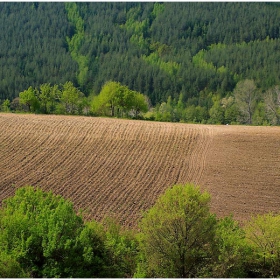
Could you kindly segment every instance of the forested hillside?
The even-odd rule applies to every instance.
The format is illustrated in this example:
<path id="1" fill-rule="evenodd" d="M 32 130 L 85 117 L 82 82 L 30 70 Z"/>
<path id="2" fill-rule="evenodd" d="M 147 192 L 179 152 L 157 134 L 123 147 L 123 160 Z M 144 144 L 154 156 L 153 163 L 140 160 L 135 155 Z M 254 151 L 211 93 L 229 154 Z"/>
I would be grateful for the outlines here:
<path id="1" fill-rule="evenodd" d="M 169 96 L 177 102 L 181 93 L 181 101 L 193 105 L 205 106 L 206 98 L 211 93 L 217 94 L 222 98 L 233 91 L 238 82 L 247 79 L 254 80 L 256 86 L 262 93 L 280 83 L 280 32 L 279 28 L 280 16 L 280 3 L 226 2 L 171 3 L 118 2 L 42 3 L 13 3 L 0 3 L 1 11 L 0 22 L 1 26 L 0 41 L 0 100 L 13 99 L 30 86 L 37 87 L 43 83 L 60 84 L 70 81 L 87 96 L 91 93 L 97 95 L 107 81 L 115 81 L 148 96 L 152 105 L 167 101 Z"/>

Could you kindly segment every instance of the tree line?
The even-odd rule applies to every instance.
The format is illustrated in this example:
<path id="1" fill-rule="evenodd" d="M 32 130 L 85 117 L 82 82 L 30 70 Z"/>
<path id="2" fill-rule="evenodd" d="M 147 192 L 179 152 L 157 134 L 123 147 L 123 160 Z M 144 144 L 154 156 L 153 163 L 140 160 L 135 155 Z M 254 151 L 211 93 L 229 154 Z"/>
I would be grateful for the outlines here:
<path id="1" fill-rule="evenodd" d="M 46 83 L 39 86 L 39 88 L 34 88 L 31 86 L 27 89 L 19 93 L 19 98 L 15 98 L 11 103 L 7 98 L 1 105 L 1 110 L 5 112 L 26 112 L 46 114 L 61 114 L 80 115 L 103 116 L 135 118 L 139 118 L 141 114 L 148 111 L 148 105 L 149 101 L 147 97 L 136 91 L 131 90 L 126 86 L 122 85 L 118 82 L 110 81 L 103 86 L 99 95 L 91 95 L 87 98 L 80 90 L 74 86 L 72 82 L 69 81 L 61 85 L 56 84 L 52 86 L 50 83 Z"/>
<path id="2" fill-rule="evenodd" d="M 275 86 L 262 93 L 257 87 L 254 81 L 246 79 L 238 82 L 232 93 L 231 91 L 224 97 L 217 93 L 209 92 L 211 93 L 201 92 L 198 98 L 193 98 L 185 102 L 182 94 L 180 94 L 178 99 L 172 99 L 170 95 L 166 101 L 158 104 L 148 112 L 144 114 L 144 118 L 150 120 L 174 122 L 178 122 L 212 124 L 235 124 L 258 125 L 280 125 L 280 93 L 279 86 Z"/>
<path id="3" fill-rule="evenodd" d="M 178 122 L 210 124 L 235 124 L 258 125 L 280 125 L 280 91 L 279 86 L 275 86 L 262 93 L 257 87 L 254 80 L 250 80 L 246 79 L 238 82 L 234 90 L 223 97 L 217 92 L 213 93 L 201 92 L 198 98 L 194 98 L 184 101 L 184 97 L 181 93 L 177 99 L 169 96 L 166 102 L 159 103 L 154 107 L 152 106 L 149 98 L 145 95 L 130 89 L 119 82 L 111 81 L 106 82 L 98 95 L 91 94 L 87 97 L 69 81 L 62 85 L 41 84 L 39 88 L 30 87 L 19 94 L 19 98 L 16 98 L 11 102 L 7 99 L 3 101 L 0 107 L 1 111 L 6 112 L 16 112 L 21 111 L 48 114 L 64 114 L 98 116 L 107 116 L 125 118 L 140 118 L 145 120 L 149 120 L 171 122 Z"/>
<path id="4" fill-rule="evenodd" d="M 113 217 L 106 217 L 100 223 L 94 220 L 84 221 L 82 211 L 76 212 L 72 203 L 60 196 L 31 186 L 22 187 L 16 190 L 14 196 L 8 198 L 3 201 L 0 210 L 0 277 L 5 278 L 25 277 L 100 278 L 153 278 L 230 278 L 279 277 L 280 249 L 279 244 L 280 229 L 279 224 L 280 214 L 270 213 L 254 216 L 241 227 L 230 215 L 220 219 L 209 210 L 211 199 L 209 193 L 201 191 L 197 186 L 188 184 L 173 186 L 160 196 L 152 208 L 146 211 L 135 229 L 123 228 Z"/>

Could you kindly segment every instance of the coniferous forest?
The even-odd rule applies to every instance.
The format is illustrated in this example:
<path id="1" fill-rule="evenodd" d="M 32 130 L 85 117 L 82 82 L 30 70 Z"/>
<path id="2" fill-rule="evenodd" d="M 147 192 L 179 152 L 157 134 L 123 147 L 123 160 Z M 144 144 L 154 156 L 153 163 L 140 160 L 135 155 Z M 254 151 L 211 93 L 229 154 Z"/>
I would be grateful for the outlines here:
<path id="1" fill-rule="evenodd" d="M 47 3 L 39 2 L 1 3 L 0 66 L 0 101 L 3 109 L 8 108 L 15 98 L 30 87 L 39 88 L 41 84 L 60 85 L 70 82 L 82 93 L 91 100 L 101 92 L 103 86 L 109 81 L 116 82 L 148 97 L 150 110 L 144 118 L 152 120 L 219 123 L 279 124 L 280 114 L 279 94 L 280 40 L 279 22 L 280 18 L 280 3 L 224 2 L 196 2 L 169 2 L 111 2 Z M 242 98 L 247 90 L 248 83 L 252 90 L 254 103 L 248 111 Z"/>

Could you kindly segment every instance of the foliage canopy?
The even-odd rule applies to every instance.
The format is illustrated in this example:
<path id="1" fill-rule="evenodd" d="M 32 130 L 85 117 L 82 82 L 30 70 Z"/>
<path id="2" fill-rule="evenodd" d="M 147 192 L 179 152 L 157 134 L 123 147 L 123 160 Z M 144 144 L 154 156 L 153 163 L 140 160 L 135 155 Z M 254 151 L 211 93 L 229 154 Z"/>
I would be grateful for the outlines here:
<path id="1" fill-rule="evenodd" d="M 145 254 L 148 277 L 173 277 L 180 278 L 206 276 L 202 274 L 211 261 L 213 248 L 214 232 L 216 221 L 215 216 L 209 212 L 209 205 L 210 197 L 208 193 L 201 193 L 198 188 L 191 185 L 177 185 L 166 191 L 166 193 L 159 198 L 156 203 L 147 213 L 141 221 L 140 228 L 142 233 L 141 239 Z"/>
<path id="2" fill-rule="evenodd" d="M 50 192 L 45 192 L 38 188 L 27 186 L 16 190 L 15 195 L 3 201 L 0 213 L 0 276 L 4 278 L 33 277 L 68 277 L 85 278 L 148 277 L 216 277 L 220 278 L 239 277 L 276 277 L 280 276 L 279 265 L 280 234 L 279 222 L 280 216 L 272 213 L 255 216 L 241 228 L 232 216 L 218 219 L 209 210 L 210 196 L 207 192 L 201 192 L 198 187 L 190 184 L 173 186 L 160 196 L 153 207 L 145 213 L 139 224 L 139 232 L 122 228 L 113 218 L 109 217 L 100 222 L 92 221 L 84 222 L 80 214 L 76 214 L 72 203 Z"/>

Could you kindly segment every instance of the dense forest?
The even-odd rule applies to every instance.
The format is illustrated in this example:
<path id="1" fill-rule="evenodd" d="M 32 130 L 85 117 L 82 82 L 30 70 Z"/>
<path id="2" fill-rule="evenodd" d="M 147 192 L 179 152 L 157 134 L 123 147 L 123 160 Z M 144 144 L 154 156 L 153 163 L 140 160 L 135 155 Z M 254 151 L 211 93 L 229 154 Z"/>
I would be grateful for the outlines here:
<path id="1" fill-rule="evenodd" d="M 115 81 L 147 96 L 152 107 L 168 102 L 168 97 L 175 104 L 182 101 L 184 109 L 194 106 L 203 108 L 205 117 L 170 117 L 171 121 L 188 121 L 197 122 L 201 119 L 207 121 L 211 118 L 210 109 L 219 101 L 222 108 L 222 99 L 231 97 L 238 83 L 247 80 L 253 81 L 258 91 L 257 105 L 253 113 L 260 115 L 254 119 L 263 120 L 247 122 L 256 124 L 277 123 L 267 116 L 259 117 L 264 113 L 265 93 L 279 85 L 280 37 L 279 23 L 280 17 L 280 5 L 276 3 L 227 2 L 223 3 L 191 2 L 168 3 L 152 2 L 122 2 L 36 3 L 27 2 L 23 3 L 1 3 L 0 66 L 0 101 L 9 100 L 10 102 L 30 86 L 37 87 L 44 83 L 61 84 L 71 81 L 86 97 L 98 95 L 106 82 Z M 218 122 L 222 123 L 227 122 L 225 115 Z M 166 120 L 153 115 L 152 119 Z M 237 116 L 231 122 L 240 122 Z M 217 122 L 213 117 L 210 122 Z"/>

